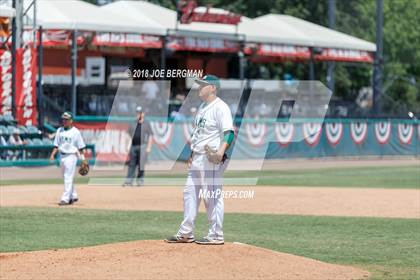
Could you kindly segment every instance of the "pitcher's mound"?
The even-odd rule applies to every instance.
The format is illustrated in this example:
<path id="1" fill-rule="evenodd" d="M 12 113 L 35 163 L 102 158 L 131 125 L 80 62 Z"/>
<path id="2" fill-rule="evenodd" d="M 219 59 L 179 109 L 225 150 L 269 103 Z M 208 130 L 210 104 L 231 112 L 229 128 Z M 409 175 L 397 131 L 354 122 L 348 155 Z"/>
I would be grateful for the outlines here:
<path id="1" fill-rule="evenodd" d="M 230 243 L 215 246 L 191 244 L 169 244 L 162 241 L 138 241 L 90 247 L 21 253 L 6 253 L 0 255 L 0 279 L 335 279 L 363 279 L 369 277 L 369 273 L 352 267 L 330 264 L 302 257 L 286 254 L 248 245 L 236 243 Z"/>

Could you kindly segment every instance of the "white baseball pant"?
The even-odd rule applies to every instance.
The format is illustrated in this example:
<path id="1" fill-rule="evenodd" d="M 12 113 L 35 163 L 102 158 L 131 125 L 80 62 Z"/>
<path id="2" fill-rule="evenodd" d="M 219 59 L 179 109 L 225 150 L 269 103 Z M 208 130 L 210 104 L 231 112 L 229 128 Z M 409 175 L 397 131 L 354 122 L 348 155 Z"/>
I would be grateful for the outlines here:
<path id="1" fill-rule="evenodd" d="M 208 237 L 212 239 L 223 240 L 223 230 L 224 204 L 222 194 L 222 181 L 223 175 L 227 162 L 223 164 L 214 164 L 208 161 L 206 154 L 194 154 L 193 157 L 191 166 L 189 170 L 186 184 L 183 191 L 184 207 L 184 217 L 177 235 L 189 238 L 194 238 L 194 233 L 195 221 L 201 200 L 203 197 L 208 218 L 209 224 Z"/>
<path id="2" fill-rule="evenodd" d="M 61 201 L 68 202 L 71 200 L 69 199 L 74 199 L 78 198 L 78 196 L 73 183 L 76 169 L 77 161 L 78 158 L 76 154 L 61 154 L 61 156 L 60 163 L 63 174 L 64 182 L 64 191 L 61 198 Z"/>

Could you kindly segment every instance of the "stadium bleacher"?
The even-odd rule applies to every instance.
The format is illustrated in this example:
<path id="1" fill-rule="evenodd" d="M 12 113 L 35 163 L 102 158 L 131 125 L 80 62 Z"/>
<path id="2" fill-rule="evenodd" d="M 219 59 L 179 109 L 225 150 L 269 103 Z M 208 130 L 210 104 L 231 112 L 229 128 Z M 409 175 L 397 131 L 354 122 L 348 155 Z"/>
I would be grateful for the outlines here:
<path id="1" fill-rule="evenodd" d="M 23 126 L 25 125 L 18 125 L 15 119 L 10 115 L 0 115 L 0 135 L 3 139 L 0 143 L 0 160 L 7 161 L 15 160 L 38 159 L 43 159 L 47 158 L 53 143 L 53 141 L 47 137 L 43 136 L 42 132 L 38 127 L 31 125 Z M 22 145 L 11 145 L 9 140 L 12 135 L 17 133 L 23 143 Z M 39 148 L 39 150 L 33 149 L 35 148 Z"/>
<path id="2" fill-rule="evenodd" d="M 50 125 L 43 125 L 47 128 L 43 131 L 39 127 L 32 125 L 21 125 L 10 115 L 0 115 L 0 167 L 19 166 L 29 167 L 38 166 L 44 166 L 52 164 L 49 158 L 50 153 L 53 148 L 53 140 L 55 128 Z M 92 144 L 85 145 L 90 152 L 89 164 L 94 164 L 96 155 L 95 150 L 95 146 Z M 10 144 L 10 139 L 15 134 L 17 134 L 17 142 L 22 144 L 14 145 Z M 53 163 L 58 164 L 58 159 Z"/>

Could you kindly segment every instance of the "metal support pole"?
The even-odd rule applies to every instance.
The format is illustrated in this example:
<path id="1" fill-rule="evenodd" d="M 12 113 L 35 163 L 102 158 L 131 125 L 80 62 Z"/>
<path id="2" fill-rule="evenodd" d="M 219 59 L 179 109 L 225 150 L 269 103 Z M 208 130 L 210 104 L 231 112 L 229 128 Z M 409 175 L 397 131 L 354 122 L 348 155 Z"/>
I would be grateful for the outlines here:
<path id="1" fill-rule="evenodd" d="M 314 60 L 315 62 L 314 55 L 314 48 L 310 48 L 310 53 L 309 70 L 309 81 L 310 79 L 309 88 L 309 92 L 310 96 L 313 96 L 315 94 L 314 91 L 314 86 L 312 81 L 316 80 L 315 79 L 315 71 Z"/>
<path id="2" fill-rule="evenodd" d="M 12 51 L 11 49 L 12 55 L 12 109 L 12 114 L 16 119 L 16 94 L 17 96 L 16 87 L 16 63 L 17 65 L 16 57 L 17 51 L 21 46 L 22 19 L 23 7 L 23 0 L 13 0 L 12 3 L 14 10 L 15 8 L 16 14 L 12 21 Z"/>
<path id="3" fill-rule="evenodd" d="M 22 46 L 22 42 L 23 22 L 23 0 L 14 0 L 14 6 L 16 13 L 15 19 L 16 29 L 16 40 L 17 48 L 21 48 Z"/>
<path id="4" fill-rule="evenodd" d="M 379 112 L 379 102 L 382 94 L 383 88 L 383 71 L 382 67 L 383 61 L 383 0 L 376 0 L 376 43 L 377 49 L 375 55 L 374 69 L 373 82 L 373 107 L 375 116 L 377 116 Z"/>
<path id="5" fill-rule="evenodd" d="M 38 100 L 37 105 L 38 103 L 38 108 L 39 126 L 42 128 L 44 124 L 44 119 L 45 105 L 43 95 L 43 74 L 42 76 L 43 70 L 43 47 L 42 43 L 43 29 L 41 25 L 39 28 L 39 36 L 38 57 Z"/>
<path id="6" fill-rule="evenodd" d="M 167 35 L 162 37 L 162 45 L 160 57 L 160 70 L 166 72 L 166 61 L 167 51 L 166 46 L 168 35 L 169 32 L 167 30 Z M 162 95 L 163 93 L 164 95 L 163 90 L 164 90 L 163 88 L 159 86 Z"/>
<path id="7" fill-rule="evenodd" d="M 75 115 L 76 117 L 76 113 L 77 93 L 77 86 L 76 82 L 77 74 L 77 31 L 73 29 L 72 34 L 72 39 L 71 60 L 72 63 L 71 66 L 71 111 L 74 117 Z"/>
<path id="8" fill-rule="evenodd" d="M 162 39 L 162 45 L 160 59 L 160 69 L 162 70 L 166 70 L 166 46 L 167 36 L 164 36 Z"/>
<path id="9" fill-rule="evenodd" d="M 244 80 L 245 79 L 245 75 L 246 59 L 242 50 L 238 53 L 239 61 L 239 78 L 240 80 Z"/>
<path id="10" fill-rule="evenodd" d="M 33 0 L 33 43 L 35 48 L 37 44 L 36 32 L 37 34 L 37 1 L 35 0 Z"/>
<path id="11" fill-rule="evenodd" d="M 335 85 L 335 78 L 334 74 L 335 62 L 328 62 L 327 77 L 328 88 L 334 93 Z M 328 12 L 329 28 L 334 29 L 335 29 L 335 16 L 336 4 L 336 0 L 328 0 Z"/>
<path id="12" fill-rule="evenodd" d="M 16 31 L 16 21 L 14 17 L 12 20 L 12 46 L 11 50 L 12 60 L 12 83 L 11 87 L 12 91 L 12 102 L 11 106 L 12 106 L 11 110 L 14 117 L 16 117 L 16 66 L 16 62 L 17 64 L 16 57 L 17 52 Z M 13 5 L 15 8 L 15 0 L 13 1 Z"/>
<path id="13" fill-rule="evenodd" d="M 314 61 L 314 52 L 313 48 L 310 48 L 310 52 L 309 69 L 309 80 L 311 81 L 315 80 L 315 76 Z"/>

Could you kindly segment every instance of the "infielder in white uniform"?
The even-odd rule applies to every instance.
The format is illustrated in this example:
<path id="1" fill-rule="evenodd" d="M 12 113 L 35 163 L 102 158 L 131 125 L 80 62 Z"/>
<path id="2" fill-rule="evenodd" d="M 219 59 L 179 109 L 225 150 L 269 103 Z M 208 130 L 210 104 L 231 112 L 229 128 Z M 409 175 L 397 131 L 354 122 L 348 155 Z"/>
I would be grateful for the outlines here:
<path id="1" fill-rule="evenodd" d="M 62 115 L 63 127 L 58 128 L 55 137 L 53 150 L 50 156 L 50 160 L 53 161 L 57 152 L 60 154 L 60 165 L 62 169 L 64 180 L 64 191 L 62 195 L 61 200 L 58 204 L 61 206 L 68 205 L 78 201 L 78 196 L 74 186 L 74 178 L 78 157 L 82 160 L 85 160 L 85 145 L 80 132 L 77 128 L 73 126 L 72 114 L 68 112 L 64 112 Z"/>
<path id="2" fill-rule="evenodd" d="M 220 87 L 219 79 L 215 76 L 211 75 L 206 75 L 203 79 L 195 81 L 200 85 L 198 90 L 199 96 L 203 102 L 199 108 L 194 120 L 194 131 L 191 140 L 191 148 L 192 152 L 189 162 L 189 169 L 187 181 L 183 191 L 184 203 L 184 218 L 177 234 L 164 240 L 169 243 L 188 243 L 195 242 L 199 244 L 224 244 L 223 226 L 224 210 L 224 204 L 222 194 L 222 178 L 227 163 L 225 152 L 233 140 L 234 136 L 234 130 L 231 112 L 227 104 L 217 97 L 217 92 Z M 197 215 L 201 199 L 203 197 L 209 222 L 209 228 L 207 236 L 195 241 L 194 234 L 195 220 Z"/>

